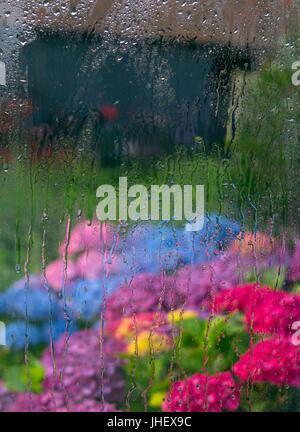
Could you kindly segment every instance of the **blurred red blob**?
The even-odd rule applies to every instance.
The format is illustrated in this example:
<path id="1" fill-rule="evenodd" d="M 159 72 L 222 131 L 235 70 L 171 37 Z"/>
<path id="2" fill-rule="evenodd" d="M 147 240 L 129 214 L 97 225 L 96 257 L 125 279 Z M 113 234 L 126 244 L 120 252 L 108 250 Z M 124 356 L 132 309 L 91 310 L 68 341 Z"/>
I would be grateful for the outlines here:
<path id="1" fill-rule="evenodd" d="M 104 119 L 105 120 L 110 121 L 114 121 L 118 120 L 119 116 L 119 112 L 116 106 L 112 105 L 102 105 L 99 110 L 101 113 Z"/>
<path id="2" fill-rule="evenodd" d="M 7 135 L 13 131 L 17 127 L 21 126 L 22 122 L 25 118 L 29 118 L 32 112 L 33 108 L 31 100 L 25 101 L 19 98 L 11 98 L 13 99 L 8 99 L 3 102 L 0 106 L 0 131 L 1 135 Z"/>

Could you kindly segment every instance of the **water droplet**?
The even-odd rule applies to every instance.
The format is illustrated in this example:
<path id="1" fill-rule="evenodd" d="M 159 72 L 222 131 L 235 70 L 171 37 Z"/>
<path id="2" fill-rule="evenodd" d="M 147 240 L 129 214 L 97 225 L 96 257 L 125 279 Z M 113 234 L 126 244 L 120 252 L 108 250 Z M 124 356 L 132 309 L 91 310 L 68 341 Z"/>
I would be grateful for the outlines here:
<path id="1" fill-rule="evenodd" d="M 71 6 L 70 9 L 70 14 L 73 16 L 77 15 L 77 11 L 75 6 Z"/>

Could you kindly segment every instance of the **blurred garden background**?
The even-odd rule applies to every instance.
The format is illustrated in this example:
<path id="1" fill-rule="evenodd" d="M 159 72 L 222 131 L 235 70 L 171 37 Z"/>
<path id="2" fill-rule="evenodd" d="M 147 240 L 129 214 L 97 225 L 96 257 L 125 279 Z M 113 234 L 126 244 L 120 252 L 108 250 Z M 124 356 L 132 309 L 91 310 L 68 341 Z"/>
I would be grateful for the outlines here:
<path id="1" fill-rule="evenodd" d="M 56 24 L 31 26 L 18 43 L 17 72 L 8 78 L 8 88 L 1 87 L 0 133 L 0 275 L 0 319 L 5 325 L 6 344 L 0 347 L 0 411 L 299 411 L 300 365 L 300 258 L 299 218 L 299 88 L 292 83 L 293 63 L 299 60 L 299 22 L 290 2 L 283 2 L 292 19 L 276 41 L 267 41 L 270 35 L 257 33 L 255 41 L 206 40 L 201 43 L 183 28 L 177 29 L 178 37 L 167 39 L 156 30 L 155 40 L 115 33 L 106 38 L 106 27 L 82 32 Z M 96 219 L 96 189 L 103 184 L 118 186 L 120 176 L 128 178 L 128 185 L 205 185 L 205 222 L 202 230 L 193 232 L 186 229 L 186 221 L 127 221 L 104 222 Z M 266 6 L 262 19 L 255 8 L 255 20 L 265 20 L 275 28 L 283 15 Z M 201 13 L 201 28 L 209 25 L 222 33 L 208 11 Z M 246 29 L 233 14 L 233 38 Z M 69 7 L 70 16 L 77 20 L 82 2 Z M 109 18 L 112 29 L 116 20 Z"/>

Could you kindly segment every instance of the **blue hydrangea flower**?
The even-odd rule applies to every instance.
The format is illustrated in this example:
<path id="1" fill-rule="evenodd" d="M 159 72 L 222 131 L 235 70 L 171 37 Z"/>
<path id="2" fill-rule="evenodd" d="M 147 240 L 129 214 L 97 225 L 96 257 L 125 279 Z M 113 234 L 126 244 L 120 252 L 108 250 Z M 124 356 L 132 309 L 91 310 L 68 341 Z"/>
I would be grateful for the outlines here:
<path id="1" fill-rule="evenodd" d="M 23 279 L 15 283 L 6 291 L 0 295 L 0 315 L 5 316 L 21 318 L 26 318 L 26 303 L 27 305 L 27 316 L 29 321 L 43 321 L 48 319 L 50 313 L 49 304 L 50 306 L 50 301 L 47 290 L 41 286 L 40 278 L 34 277 L 30 280 L 28 289 L 25 292 L 25 280 Z M 53 318 L 57 318 L 61 313 L 58 300 L 53 294 L 51 297 L 51 309 Z"/>
<path id="2" fill-rule="evenodd" d="M 26 325 L 25 321 L 18 320 L 7 324 L 6 329 L 6 345 L 13 348 L 18 349 L 23 349 L 25 346 L 25 337 Z M 28 326 L 28 336 L 29 346 L 34 346 L 40 344 L 49 344 L 50 340 L 50 327 L 49 323 L 45 323 L 39 327 L 33 324 L 29 323 Z M 65 333 L 66 329 L 66 321 L 64 320 L 53 321 L 52 328 L 52 337 L 54 341 L 58 339 L 61 335 Z M 68 329 L 68 335 L 78 330 L 77 326 L 72 321 Z"/>
<path id="3" fill-rule="evenodd" d="M 210 216 L 205 218 L 203 229 L 195 232 L 187 231 L 183 228 L 176 227 L 171 224 L 158 227 L 151 224 L 146 224 L 140 225 L 132 230 L 127 239 L 127 251 L 134 251 L 134 260 L 131 256 L 131 260 L 135 262 L 136 271 L 151 272 L 155 273 L 161 270 L 171 271 L 181 264 L 189 264 L 192 259 L 194 263 L 207 262 L 207 256 L 212 257 L 219 250 L 224 249 L 229 242 L 233 240 L 240 231 L 240 226 L 223 217 Z"/>
<path id="4" fill-rule="evenodd" d="M 25 344 L 25 337 L 26 325 L 25 321 L 16 321 L 9 323 L 6 327 L 6 342 L 7 346 L 17 348 L 15 349 L 20 349 L 24 348 Z M 44 336 L 42 331 L 36 325 L 29 324 L 28 332 L 29 336 L 29 344 L 36 345 L 44 342 Z"/>
<path id="5" fill-rule="evenodd" d="M 72 284 L 70 288 L 70 293 L 68 301 L 68 308 L 71 312 L 73 320 L 80 319 L 93 320 L 94 318 L 98 317 L 101 312 L 101 307 L 103 299 L 103 283 L 106 293 L 106 297 L 116 290 L 117 290 L 120 283 L 124 282 L 123 275 L 115 276 L 116 275 L 105 278 L 101 278 L 94 280 L 79 280 Z"/>
<path id="6" fill-rule="evenodd" d="M 50 340 L 50 329 L 51 329 L 51 333 L 53 340 L 54 341 L 58 340 L 60 336 L 66 332 L 66 320 L 61 319 L 53 322 L 51 327 L 49 323 L 46 323 L 42 326 L 41 331 L 42 335 L 43 333 L 43 343 L 48 344 L 49 346 Z M 72 334 L 74 332 L 78 331 L 78 328 L 72 319 L 68 327 L 68 335 Z"/>

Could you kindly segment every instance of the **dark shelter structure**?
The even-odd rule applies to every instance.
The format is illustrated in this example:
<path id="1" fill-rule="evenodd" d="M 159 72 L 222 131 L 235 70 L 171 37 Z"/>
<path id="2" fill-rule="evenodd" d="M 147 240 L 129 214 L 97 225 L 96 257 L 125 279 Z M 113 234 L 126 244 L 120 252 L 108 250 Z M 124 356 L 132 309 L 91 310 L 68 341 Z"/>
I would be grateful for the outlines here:
<path id="1" fill-rule="evenodd" d="M 204 140 L 207 152 L 216 142 L 221 148 L 226 138 L 234 136 L 238 92 L 235 72 L 239 69 L 250 70 L 260 51 L 265 56 L 283 36 L 296 6 L 294 1 L 286 0 L 280 4 L 267 0 L 262 4 L 256 0 L 211 0 L 207 2 L 179 2 L 168 0 L 163 2 L 112 0 L 74 1 L 67 9 L 64 2 L 59 0 L 33 4 L 27 0 L 23 0 L 25 11 L 23 28 L 30 28 L 30 42 L 21 48 L 21 62 L 26 84 L 27 105 L 32 114 L 27 124 L 35 141 L 41 149 L 50 144 L 59 146 L 62 139 L 71 148 L 78 146 L 85 152 L 95 151 L 103 164 L 117 165 L 123 156 L 147 157 L 172 152 L 178 146 L 191 146 L 197 136 Z"/>
<path id="2" fill-rule="evenodd" d="M 92 132 L 93 147 L 101 156 L 103 162 L 114 163 L 121 154 L 128 153 L 139 156 L 169 152 L 178 144 L 191 144 L 196 136 L 201 136 L 209 147 L 214 143 L 223 143 L 225 139 L 231 90 L 230 80 L 232 70 L 237 67 L 245 68 L 249 67 L 249 52 L 216 45 L 201 46 L 190 41 L 183 44 L 177 43 L 147 42 L 131 45 L 129 50 L 120 49 L 119 40 L 114 41 L 114 47 L 107 51 L 100 37 L 81 36 L 65 33 L 41 33 L 34 42 L 24 48 L 23 57 L 28 73 L 28 88 L 33 107 L 33 125 L 44 129 L 54 137 L 60 134 L 77 139 L 88 124 Z"/>

